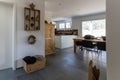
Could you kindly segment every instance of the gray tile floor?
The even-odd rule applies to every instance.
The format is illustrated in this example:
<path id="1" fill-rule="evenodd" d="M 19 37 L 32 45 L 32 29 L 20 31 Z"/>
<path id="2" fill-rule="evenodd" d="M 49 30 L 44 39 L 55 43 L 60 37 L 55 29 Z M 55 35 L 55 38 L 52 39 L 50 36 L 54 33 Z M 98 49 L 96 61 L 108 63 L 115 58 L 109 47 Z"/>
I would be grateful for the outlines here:
<path id="1" fill-rule="evenodd" d="M 22 69 L 24 68 L 17 69 L 16 71 L 12 71 L 12 69 L 9 69 L 0 71 L 0 80 L 87 80 L 88 74 L 88 64 L 89 60 L 93 59 L 92 60 L 94 61 L 94 65 L 95 63 L 99 69 L 100 67 L 100 80 L 107 80 L 106 77 L 106 52 L 103 52 L 98 55 L 97 53 L 93 52 L 89 52 L 77 50 L 77 52 L 75 55 L 73 52 L 73 48 L 70 48 L 61 50 L 57 49 L 56 51 L 56 54 L 55 55 L 47 56 L 47 61 L 46 68 L 42 70 L 34 72 L 29 74 L 25 73 L 26 72 Z"/>

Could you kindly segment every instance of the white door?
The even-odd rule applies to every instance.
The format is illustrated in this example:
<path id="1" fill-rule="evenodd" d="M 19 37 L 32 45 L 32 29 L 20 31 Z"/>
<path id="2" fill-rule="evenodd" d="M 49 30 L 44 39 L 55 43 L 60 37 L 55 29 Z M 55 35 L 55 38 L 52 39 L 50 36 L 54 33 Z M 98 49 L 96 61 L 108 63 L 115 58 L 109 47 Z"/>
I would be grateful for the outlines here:
<path id="1" fill-rule="evenodd" d="M 12 14 L 13 8 L 12 10 L 12 5 L 7 4 L 3 3 L 0 3 L 0 70 L 7 69 L 7 68 L 11 68 L 12 64 Z"/>

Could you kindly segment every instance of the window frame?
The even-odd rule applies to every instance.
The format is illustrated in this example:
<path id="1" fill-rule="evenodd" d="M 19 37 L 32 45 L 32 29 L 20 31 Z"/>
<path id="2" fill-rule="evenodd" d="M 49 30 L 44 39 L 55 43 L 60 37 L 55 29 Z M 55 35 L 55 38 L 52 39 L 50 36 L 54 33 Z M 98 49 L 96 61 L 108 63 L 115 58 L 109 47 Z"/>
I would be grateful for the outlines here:
<path id="1" fill-rule="evenodd" d="M 59 29 L 71 29 L 72 27 L 71 26 L 71 22 L 60 22 L 62 23 L 59 23 Z M 64 28 L 60 28 L 60 24 L 65 24 L 64 25 Z M 69 26 L 71 27 L 66 27 L 68 23 L 69 23 Z"/>
<path id="2" fill-rule="evenodd" d="M 85 35 L 88 35 L 86 33 L 87 33 L 96 37 L 102 37 L 102 36 L 106 36 L 106 19 L 98 19 L 98 20 L 87 20 L 87 21 L 82 21 L 82 37 L 84 37 Z M 100 25 L 99 23 L 97 26 L 98 26 L 98 29 L 95 30 L 94 28 L 95 26 L 94 25 L 95 24 L 95 21 L 97 23 L 97 21 L 101 21 L 102 22 L 103 21 L 104 22 L 103 24 L 100 24 L 103 25 L 103 27 L 101 27 L 101 29 L 100 29 L 100 26 L 98 26 L 98 25 Z M 87 32 L 87 29 L 85 33 L 85 30 L 84 30 L 83 26 L 85 26 L 86 25 L 87 28 L 87 24 L 85 24 L 85 22 L 87 23 L 87 22 L 89 22 L 89 26 L 88 29 L 89 29 L 88 32 Z M 102 34 L 98 34 L 95 31 L 97 31 L 97 30 L 101 32 Z M 104 31 L 103 34 L 102 31 Z M 103 28 L 103 29 L 102 28 Z"/>

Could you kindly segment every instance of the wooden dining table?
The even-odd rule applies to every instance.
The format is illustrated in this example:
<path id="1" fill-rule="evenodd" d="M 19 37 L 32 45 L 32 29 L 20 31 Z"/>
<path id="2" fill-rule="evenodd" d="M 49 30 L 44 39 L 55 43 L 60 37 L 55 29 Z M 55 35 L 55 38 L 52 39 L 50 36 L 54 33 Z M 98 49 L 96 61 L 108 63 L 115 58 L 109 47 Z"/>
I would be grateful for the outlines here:
<path id="1" fill-rule="evenodd" d="M 106 42 L 106 41 L 98 39 L 89 39 L 79 38 L 75 38 L 73 39 L 74 43 L 74 53 L 76 53 L 76 49 L 77 47 L 76 42 L 80 42 L 84 40 L 92 41 L 93 43 L 102 42 Z"/>

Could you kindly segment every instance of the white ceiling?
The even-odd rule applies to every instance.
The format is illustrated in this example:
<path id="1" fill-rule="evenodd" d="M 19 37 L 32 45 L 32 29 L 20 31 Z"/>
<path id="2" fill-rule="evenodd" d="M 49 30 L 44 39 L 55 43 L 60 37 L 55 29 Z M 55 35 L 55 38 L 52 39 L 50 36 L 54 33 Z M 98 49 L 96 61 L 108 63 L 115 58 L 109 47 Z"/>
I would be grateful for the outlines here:
<path id="1" fill-rule="evenodd" d="M 77 15 L 81 16 L 85 15 L 98 13 L 105 12 L 106 10 L 106 0 L 46 0 L 45 3 L 45 11 L 46 13 L 50 13 L 51 14 L 53 19 L 67 17 L 79 16 Z"/>

